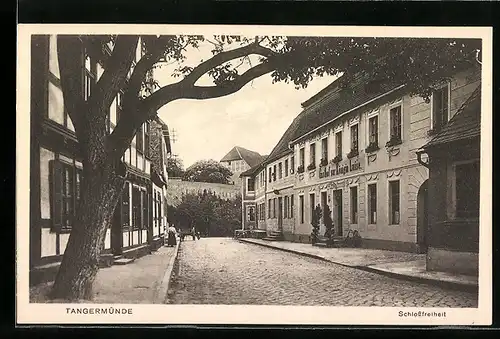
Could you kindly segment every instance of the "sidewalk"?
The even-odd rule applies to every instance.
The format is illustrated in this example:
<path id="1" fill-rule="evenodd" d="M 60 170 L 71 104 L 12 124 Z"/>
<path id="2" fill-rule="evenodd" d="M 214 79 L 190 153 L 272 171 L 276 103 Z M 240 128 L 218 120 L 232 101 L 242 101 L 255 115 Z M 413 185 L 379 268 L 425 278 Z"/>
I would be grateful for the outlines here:
<path id="1" fill-rule="evenodd" d="M 412 253 L 372 249 L 356 248 L 322 248 L 303 243 L 296 243 L 284 241 L 268 241 L 257 239 L 244 239 L 238 239 L 242 242 L 254 244 L 285 251 L 318 259 L 353 268 L 360 269 L 401 279 L 411 280 L 463 290 L 477 290 L 478 285 L 478 281 L 477 277 L 463 275 L 459 275 L 445 272 L 432 272 L 426 270 L 426 255 Z"/>
<path id="2" fill-rule="evenodd" d="M 162 304 L 165 300 L 172 271 L 174 262 L 178 251 L 179 240 L 176 247 L 161 247 L 155 252 L 137 259 L 132 263 L 124 265 L 115 265 L 100 269 L 96 277 L 93 288 L 94 296 L 91 302 L 96 303 L 148 304 Z M 50 289 L 52 283 L 47 283 L 30 288 L 30 302 L 47 302 L 45 296 Z"/>

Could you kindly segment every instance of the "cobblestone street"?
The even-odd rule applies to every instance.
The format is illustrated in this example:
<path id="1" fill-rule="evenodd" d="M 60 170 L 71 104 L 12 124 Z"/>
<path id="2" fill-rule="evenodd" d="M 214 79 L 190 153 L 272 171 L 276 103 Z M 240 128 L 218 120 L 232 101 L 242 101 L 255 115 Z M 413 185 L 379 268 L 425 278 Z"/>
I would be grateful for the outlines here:
<path id="1" fill-rule="evenodd" d="M 225 238 L 203 238 L 197 241 L 187 240 L 181 244 L 166 302 L 174 304 L 227 304 L 284 305 L 366 306 L 433 307 L 477 307 L 477 294 L 450 290 L 419 283 L 394 279 L 381 275 L 255 245 L 241 243 L 236 240 Z"/>

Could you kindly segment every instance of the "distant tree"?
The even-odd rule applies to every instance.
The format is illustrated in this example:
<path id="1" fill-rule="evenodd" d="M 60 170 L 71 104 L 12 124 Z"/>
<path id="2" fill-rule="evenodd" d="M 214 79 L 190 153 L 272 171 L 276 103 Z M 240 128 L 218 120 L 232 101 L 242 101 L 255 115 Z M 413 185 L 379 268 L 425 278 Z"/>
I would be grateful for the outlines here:
<path id="1" fill-rule="evenodd" d="M 194 181 L 212 183 L 230 184 L 230 179 L 233 174 L 230 170 L 218 162 L 214 160 L 202 160 L 197 162 L 185 170 L 183 180 L 188 181 Z"/>
<path id="2" fill-rule="evenodd" d="M 168 158 L 166 167 L 169 177 L 181 177 L 181 179 L 184 175 L 184 169 L 182 159 L 181 159 L 177 157 L 170 157 L 172 158 Z"/>
<path id="3" fill-rule="evenodd" d="M 233 234 L 235 229 L 241 228 L 241 195 L 238 195 L 236 199 L 228 200 L 224 200 L 214 195 L 205 193 L 187 194 L 183 196 L 181 204 L 175 208 L 171 207 L 172 214 L 168 217 L 180 228 L 186 230 L 195 227 L 197 231 L 208 236 L 229 236 Z"/>

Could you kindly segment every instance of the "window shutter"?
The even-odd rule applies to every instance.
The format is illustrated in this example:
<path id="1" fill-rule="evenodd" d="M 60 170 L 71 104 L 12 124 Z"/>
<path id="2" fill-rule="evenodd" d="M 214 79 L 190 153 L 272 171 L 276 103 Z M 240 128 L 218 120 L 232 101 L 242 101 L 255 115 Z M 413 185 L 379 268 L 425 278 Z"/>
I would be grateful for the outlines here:
<path id="1" fill-rule="evenodd" d="M 62 227 L 63 217 L 62 191 L 63 187 L 62 176 L 62 164 L 56 160 L 52 160 L 49 164 L 50 171 L 51 189 L 51 209 L 52 231 L 56 232 L 60 232 Z"/>

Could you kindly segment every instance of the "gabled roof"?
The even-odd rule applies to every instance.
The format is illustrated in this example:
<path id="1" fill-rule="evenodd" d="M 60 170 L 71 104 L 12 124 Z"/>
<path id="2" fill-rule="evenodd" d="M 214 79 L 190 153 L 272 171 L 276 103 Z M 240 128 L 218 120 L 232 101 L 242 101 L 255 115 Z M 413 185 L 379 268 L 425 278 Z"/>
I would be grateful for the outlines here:
<path id="1" fill-rule="evenodd" d="M 456 141 L 471 139 L 480 136 L 481 98 L 481 84 L 476 89 L 439 133 L 432 138 L 427 144 L 422 147 L 424 150 Z"/>
<path id="2" fill-rule="evenodd" d="M 238 160 L 243 160 L 251 167 L 252 167 L 262 162 L 263 158 L 259 153 L 249 150 L 239 146 L 235 146 L 219 161 L 222 162 Z"/>
<path id="3" fill-rule="evenodd" d="M 370 81 L 364 76 L 358 76 L 345 88 L 340 85 L 339 78 L 322 90 L 323 97 L 314 96 L 303 104 L 304 109 L 292 122 L 266 160 L 266 162 L 272 161 L 290 152 L 289 145 L 292 141 L 295 141 L 325 124 L 330 122 L 344 114 L 354 111 L 362 106 L 366 109 L 367 105 L 371 104 L 381 97 L 400 89 L 403 85 L 384 81 Z M 324 90 L 329 88 L 329 92 Z M 312 105 L 307 106 L 308 102 Z"/>
<path id="4" fill-rule="evenodd" d="M 265 164 L 264 163 L 267 157 L 268 156 L 263 156 L 263 157 L 262 161 L 257 164 L 249 169 L 245 171 L 240 174 L 240 177 L 251 176 L 255 175 L 257 172 L 263 168 Z"/>

